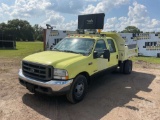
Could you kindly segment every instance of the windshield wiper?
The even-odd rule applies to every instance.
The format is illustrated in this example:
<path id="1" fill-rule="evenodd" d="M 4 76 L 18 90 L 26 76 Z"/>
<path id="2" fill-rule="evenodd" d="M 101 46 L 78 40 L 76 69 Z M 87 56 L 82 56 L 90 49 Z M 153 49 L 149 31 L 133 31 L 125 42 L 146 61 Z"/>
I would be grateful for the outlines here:
<path id="1" fill-rule="evenodd" d="M 77 52 L 69 50 L 63 50 L 63 52 L 75 53 L 77 53 Z"/>
<path id="2" fill-rule="evenodd" d="M 61 51 L 59 49 L 55 48 L 51 49 L 54 51 Z"/>
<path id="3" fill-rule="evenodd" d="M 63 52 L 66 52 L 78 54 L 83 54 L 85 53 L 79 52 L 77 52 L 69 50 L 63 50 Z"/>

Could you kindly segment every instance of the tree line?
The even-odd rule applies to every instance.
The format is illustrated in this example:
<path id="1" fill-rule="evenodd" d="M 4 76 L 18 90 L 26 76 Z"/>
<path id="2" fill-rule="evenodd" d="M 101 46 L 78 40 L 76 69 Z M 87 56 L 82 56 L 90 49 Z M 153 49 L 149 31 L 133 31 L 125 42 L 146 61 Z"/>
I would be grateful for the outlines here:
<path id="1" fill-rule="evenodd" d="M 14 20 L 10 20 L 6 23 L 0 23 L 0 39 L 2 39 L 6 36 L 10 36 L 7 38 L 9 38 L 13 37 L 12 38 L 17 41 L 32 41 L 36 40 L 43 41 L 43 28 L 37 24 L 36 24 L 33 26 L 31 26 L 29 22 L 25 20 L 13 19 Z M 139 31 L 141 30 L 134 26 L 128 26 L 123 30 L 119 32 L 122 33 L 143 33 L 143 31 Z M 111 31 L 114 32 L 118 32 L 116 31 Z"/>
<path id="2" fill-rule="evenodd" d="M 1 39 L 5 39 L 5 37 L 12 38 L 17 41 L 32 41 L 37 40 L 42 41 L 43 39 L 43 28 L 37 24 L 36 24 L 33 26 L 31 26 L 29 22 L 25 20 L 13 19 L 14 20 L 10 20 L 6 23 L 0 23 L 0 35 Z M 8 37 L 9 36 L 11 37 Z"/>

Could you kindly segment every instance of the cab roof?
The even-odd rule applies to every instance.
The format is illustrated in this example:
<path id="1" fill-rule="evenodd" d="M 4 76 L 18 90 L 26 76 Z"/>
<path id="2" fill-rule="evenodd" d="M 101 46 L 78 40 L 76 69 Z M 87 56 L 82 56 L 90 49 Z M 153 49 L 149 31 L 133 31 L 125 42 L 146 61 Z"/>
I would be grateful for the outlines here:
<path id="1" fill-rule="evenodd" d="M 70 34 L 72 35 L 68 35 L 67 38 L 88 38 L 97 40 L 101 38 L 102 38 L 105 39 L 103 38 L 107 39 L 105 38 L 111 39 L 111 37 L 104 36 L 100 34 Z"/>

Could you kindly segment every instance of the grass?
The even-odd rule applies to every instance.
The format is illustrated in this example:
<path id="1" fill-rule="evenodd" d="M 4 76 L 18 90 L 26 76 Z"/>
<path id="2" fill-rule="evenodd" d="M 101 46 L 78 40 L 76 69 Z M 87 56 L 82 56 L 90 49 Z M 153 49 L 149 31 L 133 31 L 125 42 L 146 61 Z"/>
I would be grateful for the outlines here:
<path id="1" fill-rule="evenodd" d="M 160 64 L 160 58 L 152 57 L 148 57 L 140 56 L 138 57 L 134 57 L 130 59 L 133 61 L 143 61 L 149 63 L 151 63 Z"/>
<path id="2" fill-rule="evenodd" d="M 16 50 L 0 50 L 0 58 L 22 58 L 28 55 L 38 52 L 43 51 L 43 43 L 41 42 L 16 42 Z M 131 58 L 131 60 L 136 61 L 144 61 L 150 63 L 155 63 L 160 64 L 160 58 L 152 57 L 135 57 Z"/>
<path id="3" fill-rule="evenodd" d="M 43 51 L 43 43 L 41 42 L 16 42 L 16 49 L 14 50 L 0 50 L 0 58 L 22 58 L 28 55 L 38 52 Z"/>

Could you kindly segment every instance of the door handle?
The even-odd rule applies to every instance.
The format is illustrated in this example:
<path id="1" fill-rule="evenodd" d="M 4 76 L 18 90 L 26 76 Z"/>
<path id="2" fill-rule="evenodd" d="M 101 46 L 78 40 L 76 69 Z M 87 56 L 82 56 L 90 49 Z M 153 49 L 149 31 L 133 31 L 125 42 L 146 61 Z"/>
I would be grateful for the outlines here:
<path id="1" fill-rule="evenodd" d="M 117 58 L 118 60 L 118 55 L 116 56 Z"/>
<path id="2" fill-rule="evenodd" d="M 89 63 L 88 64 L 88 65 L 92 65 L 94 63 L 91 62 Z"/>

